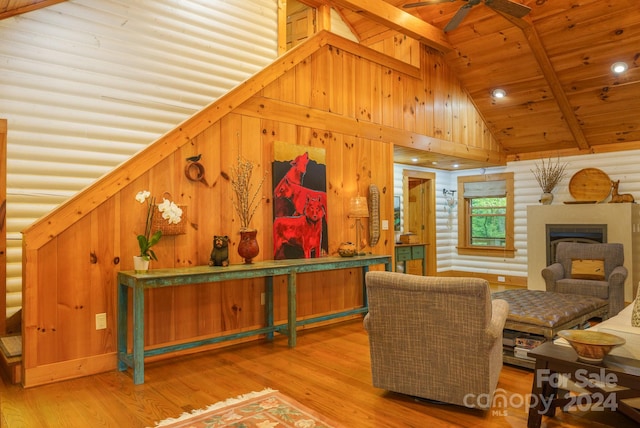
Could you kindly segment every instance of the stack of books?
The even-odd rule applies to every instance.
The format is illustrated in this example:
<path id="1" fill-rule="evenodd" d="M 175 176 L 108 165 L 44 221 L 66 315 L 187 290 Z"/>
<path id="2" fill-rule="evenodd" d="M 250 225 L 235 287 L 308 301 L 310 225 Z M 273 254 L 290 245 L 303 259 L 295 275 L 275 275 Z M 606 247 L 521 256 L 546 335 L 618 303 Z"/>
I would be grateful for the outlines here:
<path id="1" fill-rule="evenodd" d="M 529 356 L 528 354 L 530 350 L 540 345 L 547 340 L 542 336 L 521 333 L 521 334 L 515 337 L 514 342 L 513 353 L 515 357 L 531 361 L 535 361 L 535 358 Z"/>
<path id="2" fill-rule="evenodd" d="M 535 358 L 529 356 L 528 352 L 546 341 L 545 337 L 538 335 L 531 334 L 518 331 L 504 329 L 503 332 L 503 351 L 504 355 L 512 356 L 527 361 L 535 361 Z"/>

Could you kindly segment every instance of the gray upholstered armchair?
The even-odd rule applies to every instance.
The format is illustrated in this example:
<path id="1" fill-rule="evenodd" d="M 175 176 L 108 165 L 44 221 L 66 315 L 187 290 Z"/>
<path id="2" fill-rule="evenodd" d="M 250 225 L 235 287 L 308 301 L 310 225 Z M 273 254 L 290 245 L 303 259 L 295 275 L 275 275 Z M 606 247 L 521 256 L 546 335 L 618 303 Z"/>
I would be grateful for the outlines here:
<path id="1" fill-rule="evenodd" d="M 618 312 L 624 308 L 624 283 L 628 273 L 624 265 L 624 254 L 623 245 L 619 243 L 585 243 L 559 242 L 556 248 L 556 262 L 542 270 L 542 275 L 545 281 L 547 291 L 571 294 L 593 296 L 608 300 L 609 304 L 608 313 L 609 317 L 615 316 Z"/>
<path id="2" fill-rule="evenodd" d="M 373 386 L 380 388 L 413 396 L 470 407 L 489 409 L 502 367 L 502 333 L 508 312 L 507 301 L 497 299 L 492 301 L 488 282 L 482 279 L 468 278 L 427 277 L 388 272 L 367 272 L 366 281 L 369 311 L 364 320 L 364 325 L 369 335 Z"/>

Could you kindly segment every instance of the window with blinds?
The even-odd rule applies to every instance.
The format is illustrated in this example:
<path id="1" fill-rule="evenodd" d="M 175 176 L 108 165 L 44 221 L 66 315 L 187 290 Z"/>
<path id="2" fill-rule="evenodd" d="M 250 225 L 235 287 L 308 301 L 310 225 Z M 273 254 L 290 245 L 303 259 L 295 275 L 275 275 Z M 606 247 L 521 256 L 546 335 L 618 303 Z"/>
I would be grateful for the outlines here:
<path id="1" fill-rule="evenodd" d="M 491 256 L 506 256 L 513 257 L 513 174 L 492 174 L 476 176 L 458 177 L 458 186 L 464 201 L 459 207 L 459 229 L 458 250 L 460 254 L 485 254 Z"/>

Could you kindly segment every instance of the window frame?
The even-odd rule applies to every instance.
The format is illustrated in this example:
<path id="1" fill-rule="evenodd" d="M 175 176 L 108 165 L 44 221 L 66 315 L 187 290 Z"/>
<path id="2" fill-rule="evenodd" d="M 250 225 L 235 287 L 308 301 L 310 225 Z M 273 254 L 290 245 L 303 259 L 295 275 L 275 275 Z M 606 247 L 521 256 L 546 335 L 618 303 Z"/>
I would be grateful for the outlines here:
<path id="1" fill-rule="evenodd" d="M 504 257 L 515 258 L 514 235 L 514 173 L 500 173 L 498 174 L 491 174 L 467 176 L 458 176 L 458 243 L 457 250 L 459 255 L 470 255 L 492 257 Z M 506 191 L 505 236 L 505 246 L 485 246 L 471 245 L 470 227 L 471 203 L 471 198 L 464 198 L 464 184 L 471 182 L 488 182 L 490 181 L 505 181 Z"/>

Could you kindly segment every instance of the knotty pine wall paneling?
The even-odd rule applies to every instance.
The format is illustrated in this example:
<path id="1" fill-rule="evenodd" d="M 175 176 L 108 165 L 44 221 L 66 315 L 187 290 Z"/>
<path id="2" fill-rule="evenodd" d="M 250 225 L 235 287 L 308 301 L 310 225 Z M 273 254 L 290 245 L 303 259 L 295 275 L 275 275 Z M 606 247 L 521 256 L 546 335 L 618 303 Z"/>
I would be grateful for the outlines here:
<path id="1" fill-rule="evenodd" d="M 425 127 L 419 131 L 423 132 L 426 135 L 431 135 L 435 136 L 434 131 L 434 110 L 436 109 L 435 92 L 433 88 L 433 77 L 431 73 L 431 69 L 433 66 L 433 58 L 438 53 L 425 47 L 420 52 L 420 70 L 423 87 L 424 101 L 424 108 L 422 112 L 424 116 L 423 121 Z"/>
<path id="2" fill-rule="evenodd" d="M 463 106 L 466 99 L 435 57 L 428 60 L 439 65 L 426 71 L 325 32 L 298 46 L 264 70 L 183 123 L 73 200 L 50 215 L 25 233 L 25 273 L 24 292 L 28 302 L 24 320 L 24 385 L 29 386 L 115 369 L 116 272 L 132 269 L 132 257 L 138 253 L 136 234 L 143 232 L 145 208 L 135 201 L 136 192 L 146 189 L 159 199 L 166 190 L 174 201 L 188 206 L 186 234 L 163 237 L 154 249 L 160 261 L 152 262 L 152 268 L 207 265 L 214 234 L 227 234 L 230 239 L 229 254 L 231 263 L 243 263 L 237 252 L 239 223 L 232 205 L 231 168 L 240 156 L 254 162 L 254 183 L 268 172 L 262 191 L 263 200 L 250 225 L 258 229 L 260 253 L 256 260 L 272 258 L 272 191 L 271 164 L 276 140 L 326 150 L 329 242 L 329 253 L 334 255 L 340 242 L 355 241 L 355 222 L 347 217 L 349 198 L 358 195 L 367 196 L 370 183 L 377 185 L 381 193 L 381 219 L 393 220 L 393 143 L 410 144 L 423 126 L 426 134 L 463 151 L 464 145 L 443 138 L 440 128 L 451 138 L 451 127 L 466 127 L 444 107 L 451 97 L 459 97 Z M 182 342 L 194 337 L 211 337 L 264 324 L 264 308 L 260 299 L 264 289 L 263 280 L 245 280 L 147 291 L 145 344 L 149 347 Z M 359 268 L 326 273 L 299 275 L 298 304 L 299 316 L 305 318 L 362 304 L 362 276 Z M 275 321 L 283 323 L 286 318 L 286 277 L 274 278 Z M 189 181 L 183 173 L 187 157 L 201 153 L 207 184 Z M 375 247 L 365 246 L 364 251 L 380 254 L 393 254 L 394 231 L 386 230 Z M 107 311 L 107 331 L 95 331 L 95 313 Z M 363 220 L 363 240 L 369 241 L 368 220 Z M 429 75 L 429 88 L 420 77 L 421 73 Z M 434 105 L 418 108 L 432 98 Z M 65 230 L 60 225 L 75 219 Z M 224 343 L 202 348 L 207 349 L 228 345 Z"/>
<path id="3" fill-rule="evenodd" d="M 90 276 L 88 322 L 89 332 L 91 336 L 90 347 L 86 355 L 115 352 L 116 348 L 112 340 L 116 332 L 115 322 L 107 323 L 107 329 L 95 330 L 95 313 L 107 313 L 107 319 L 115 321 L 117 304 L 114 293 L 110 291 L 115 289 L 117 268 L 115 249 L 119 247 L 120 223 L 116 221 L 116 214 L 119 204 L 119 198 L 114 197 L 103 203 L 90 214 L 90 227 L 89 270 Z"/>
<path id="4" fill-rule="evenodd" d="M 335 49 L 330 46 L 327 50 L 327 59 L 328 63 L 326 73 L 327 77 L 326 82 L 329 93 L 328 106 L 328 111 L 330 111 L 341 115 L 345 114 L 345 100 L 348 95 L 348 90 L 345 89 L 345 78 L 344 53 L 339 49 Z"/>
<path id="5" fill-rule="evenodd" d="M 36 303 L 29 312 L 23 309 L 23 365 L 30 364 L 34 366 L 45 365 L 62 360 L 59 355 L 60 338 L 65 335 L 65 331 L 59 328 L 56 322 L 59 306 L 58 301 L 59 287 L 57 273 L 58 238 L 55 238 L 47 243 L 37 252 L 32 252 L 27 260 L 37 266 L 37 281 L 38 287 L 25 294 L 24 298 Z M 24 341 L 25 333 L 36 336 L 38 340 Z M 27 315 L 34 319 L 33 323 L 26 324 Z"/>

